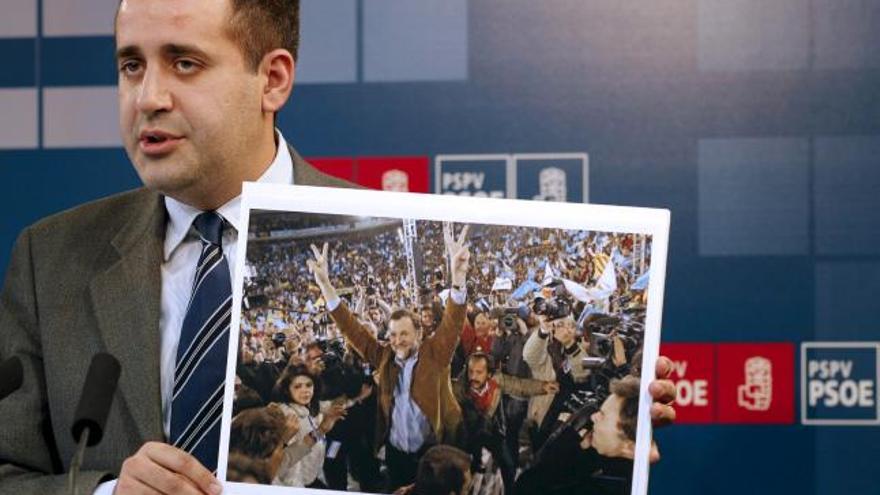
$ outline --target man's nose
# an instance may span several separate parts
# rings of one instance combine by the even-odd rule
[[[138,96],[137,103],[138,110],[145,114],[152,114],[163,111],[167,111],[171,109],[173,104],[173,100],[167,84],[166,79],[161,68],[153,67],[146,69],[141,83],[140,92]]]

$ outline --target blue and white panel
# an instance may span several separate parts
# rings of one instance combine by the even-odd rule
[[[548,154],[517,154],[513,156],[515,172],[513,189],[518,199],[584,203],[589,203],[589,164],[588,155],[584,153],[550,153]]]
[[[4,0],[0,6],[0,39],[9,38],[17,38],[34,37],[37,33],[37,12],[35,0]]]
[[[301,2],[301,38],[296,84],[321,83],[354,83],[358,81],[358,42],[357,35],[358,29],[357,0],[316,1],[312,0]]]
[[[36,86],[35,67],[36,42],[34,38],[37,33],[37,23],[36,2],[32,0],[4,0],[0,6],[0,88],[13,88],[32,87]],[[0,147],[6,142],[15,141],[11,138],[0,136]],[[1,111],[4,103],[0,102]],[[6,105],[11,104],[6,100]]]
[[[105,87],[77,87],[45,88],[43,98],[44,148],[87,148],[116,147],[121,146],[116,86]]]
[[[511,155],[504,155],[479,154],[475,155],[438,155],[435,160],[435,172],[434,189],[437,194],[498,198],[513,197],[513,172]]]
[[[698,142],[698,183],[699,253],[704,256],[749,255],[807,255],[810,249],[809,228],[809,149],[807,140],[798,138],[740,138],[736,139],[705,139]]]
[[[466,0],[367,0],[362,2],[363,14],[363,64],[365,82],[437,81],[459,81],[468,79],[468,8]]]
[[[32,149],[38,147],[37,95],[36,88],[0,88],[0,134],[0,149]]]
[[[815,61],[817,69],[880,69],[880,32],[877,28],[880,23],[880,1],[874,0],[813,0],[815,26]]]
[[[119,0],[43,0],[43,35],[52,37],[61,36],[96,36],[101,35],[110,36],[114,35],[114,22]]]
[[[834,340],[846,339],[855,340],[876,339],[878,335],[877,328],[877,294],[880,294],[880,262],[872,261],[825,261],[817,263],[814,271],[815,289],[814,307],[815,313],[814,334],[815,339]]]
[[[828,255],[880,255],[880,209],[880,136],[851,136],[847,137],[821,137],[816,139],[815,148],[814,210],[815,218],[815,242],[817,254]]]
[[[803,0],[699,0],[698,11],[698,56],[700,69],[706,71],[742,71],[806,69],[809,62],[810,17]]]

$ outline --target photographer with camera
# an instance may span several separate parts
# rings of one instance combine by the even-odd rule
[[[531,370],[523,358],[523,348],[530,334],[529,324],[536,327],[539,323],[536,317],[529,307],[523,305],[518,307],[504,308],[494,313],[501,313],[490,353],[500,371],[507,375],[522,378],[532,378]],[[514,460],[518,462],[520,455],[520,432],[527,416],[530,399],[526,397],[505,393],[503,397],[504,412],[507,422],[507,435],[505,439],[509,451],[513,456]]]
[[[482,451],[483,447],[491,453],[495,463],[500,467],[506,491],[512,490],[517,464],[514,455],[505,439],[516,433],[508,429],[505,407],[505,398],[510,396],[527,397],[548,394],[555,394],[559,389],[558,383],[515,377],[495,370],[494,361],[489,354],[478,351],[468,357],[465,373],[456,382],[454,390],[456,398],[461,406],[464,419],[465,435],[464,444],[473,459],[475,472],[479,470]]]
[[[432,338],[424,340],[417,318],[408,310],[399,310],[392,313],[389,323],[389,346],[384,346],[361,324],[341,301],[329,278],[327,244],[320,251],[315,245],[311,246],[314,257],[307,262],[327,303],[333,319],[354,349],[378,371],[378,409],[377,446],[385,444],[386,460],[392,489],[413,483],[419,458],[434,443],[452,443],[461,423],[461,410],[451,392],[450,364],[464,322],[466,295],[465,289],[470,253],[465,243],[468,227],[464,226],[457,241],[450,232],[445,237],[446,251],[450,261],[452,286],[442,321]]]
[[[564,413],[565,421],[550,438],[538,454],[535,464],[518,478],[515,487],[515,493],[520,494],[542,493],[547,495],[568,494],[576,491],[585,495],[604,494],[624,495],[630,493],[632,466],[635,450],[639,387],[639,379],[631,375],[611,383],[609,395],[602,401],[593,394],[585,393],[576,410]],[[651,446],[651,462],[659,461],[659,454],[655,446]]]
[[[272,389],[280,373],[277,364],[265,361],[261,351],[255,352],[249,346],[242,346],[240,349],[240,358],[236,370],[236,374],[241,380],[243,385],[257,392],[264,403],[268,403],[270,401]]]
[[[334,424],[332,429],[325,433],[327,450],[323,465],[323,471],[328,488],[341,491],[346,490],[348,483],[349,465],[358,467],[353,473],[363,489],[369,491],[379,486],[379,469],[371,451],[364,448],[368,443],[363,442],[359,435],[364,431],[364,412],[361,408],[373,392],[371,377],[364,377],[363,368],[347,356],[344,342],[338,340],[319,340],[306,345],[304,364],[314,376],[318,386],[320,401],[341,405],[346,411],[346,419]],[[370,416],[370,421],[374,420],[374,416]]]
[[[553,397],[546,397],[533,398],[529,407],[528,420],[539,428],[539,433],[532,438],[536,447],[540,447],[556,420],[558,414],[564,403],[574,391],[588,387],[591,372],[585,362],[590,346],[588,337],[578,332],[577,324],[572,314],[571,304],[560,295],[554,299],[546,302],[546,306],[539,317],[540,324],[538,329],[531,334],[523,349],[523,356],[532,371],[532,375],[534,379],[558,381],[560,385],[560,393]]]

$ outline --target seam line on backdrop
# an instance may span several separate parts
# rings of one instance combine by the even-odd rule
[[[44,149],[44,122],[43,113],[44,103],[43,86],[41,65],[42,53],[43,23],[43,0],[37,0],[36,5],[36,32],[34,56],[34,72],[36,92],[37,149]]]
[[[355,32],[356,46],[356,74],[357,82],[362,84],[365,82],[364,65],[364,45],[365,41],[364,36],[364,7],[363,0],[356,0],[356,20]]]

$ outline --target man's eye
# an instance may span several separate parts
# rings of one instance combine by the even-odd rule
[[[193,60],[182,59],[175,61],[174,66],[176,70],[182,73],[192,73],[196,71],[199,67]]]
[[[141,67],[140,63],[136,61],[126,61],[120,65],[120,72],[127,74],[133,74],[139,71]]]

